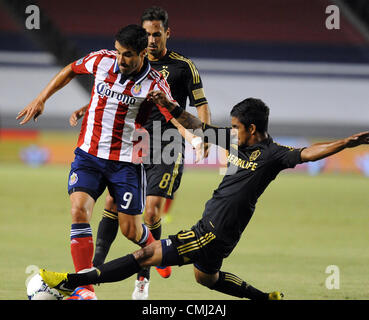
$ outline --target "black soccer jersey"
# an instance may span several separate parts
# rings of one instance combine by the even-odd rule
[[[192,106],[197,107],[207,103],[200,75],[194,63],[189,59],[173,51],[168,50],[165,56],[159,60],[155,61],[150,61],[151,66],[158,71],[163,74],[169,85],[171,90],[172,96],[182,108],[186,109],[187,98],[189,101],[189,105]],[[169,128],[175,128],[170,122],[166,123],[165,119],[160,112],[158,108],[154,107],[149,118],[144,126],[152,138],[153,130],[153,121],[160,121],[161,132]],[[156,138],[161,140],[161,136]],[[160,132],[159,130],[155,130],[155,132]],[[159,126],[156,122],[155,126]],[[182,141],[183,145],[184,148],[184,141]],[[151,149],[153,145],[151,142]]]
[[[201,219],[196,226],[207,232],[211,232],[216,235],[217,243],[219,245],[219,250],[224,257],[228,256],[239,241],[241,235],[251,218],[253,214],[258,199],[265,189],[281,170],[294,167],[301,162],[300,154],[302,149],[297,149],[290,147],[280,145],[274,142],[270,136],[259,143],[249,146],[239,147],[232,143],[230,136],[230,128],[221,128],[226,133],[226,139],[220,139],[221,134],[216,135],[216,142],[211,139],[208,141],[220,145],[228,150],[227,163],[227,173],[218,187],[214,192],[212,198],[206,203],[205,210]],[[208,126],[205,127],[212,128],[218,133],[221,129]]]

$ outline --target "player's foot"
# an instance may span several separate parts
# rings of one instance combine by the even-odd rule
[[[140,279],[135,281],[135,288],[133,293],[132,294],[132,300],[146,300],[148,299],[149,281],[147,278],[140,277]]]
[[[160,276],[164,278],[168,278],[171,274],[171,267],[169,266],[165,267],[157,266],[155,267],[157,271],[160,275]]]
[[[51,288],[55,288],[59,292],[64,295],[69,295],[73,292],[75,288],[68,286],[68,279],[67,277],[68,273],[59,273],[42,269],[40,269],[40,274],[44,282]]]
[[[268,296],[269,294],[268,299],[271,300],[283,300],[284,294],[280,292],[276,291],[269,293]]]

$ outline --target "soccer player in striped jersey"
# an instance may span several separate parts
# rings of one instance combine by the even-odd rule
[[[323,159],[346,149],[369,143],[369,131],[356,134],[346,138],[328,142],[316,143],[306,148],[295,148],[276,144],[268,133],[269,109],[261,99],[247,98],[233,107],[231,113],[231,128],[217,128],[198,123],[185,111],[176,115],[177,120],[186,128],[203,126],[204,135],[214,143],[224,148],[229,152],[226,174],[210,200],[206,204],[201,219],[190,230],[182,231],[163,240],[154,242],[142,249],[102,265],[84,274],[70,273],[56,273],[42,269],[40,274],[48,285],[70,294],[77,286],[93,283],[113,282],[123,280],[131,276],[143,267],[160,264],[165,265],[178,265],[193,264],[195,278],[197,282],[211,289],[233,296],[258,300],[280,300],[283,296],[279,291],[265,292],[254,287],[235,274],[222,270],[223,260],[232,253],[254,213],[258,199],[282,170],[292,168],[301,163]],[[151,92],[150,96],[155,102],[172,110],[177,108],[160,92]],[[207,134],[207,129],[216,133]]]
[[[163,209],[168,207],[180,185],[183,171],[185,144],[184,139],[176,132],[170,141],[163,141],[162,136],[166,130],[176,128],[171,122],[167,122],[158,108],[154,107],[147,122],[144,126],[150,135],[150,161],[145,166],[147,178],[146,206],[144,214],[144,222],[152,232],[153,236],[157,240],[161,238],[162,230],[161,218],[163,214]],[[151,66],[162,74],[170,86],[172,96],[184,110],[189,99],[189,105],[196,108],[198,117],[202,122],[210,124],[210,111],[203,87],[200,75],[194,63],[189,59],[178,53],[167,48],[167,40],[170,36],[170,29],[168,25],[168,14],[164,9],[154,6],[145,10],[141,17],[141,23],[148,33],[148,56]],[[96,267],[104,262],[111,245],[117,234],[118,226],[116,205],[112,197],[108,194],[106,201],[102,219],[99,225],[96,242],[96,248],[93,262]],[[132,299],[147,299],[150,275],[150,269],[142,269],[138,274],[134,291],[132,295]],[[164,148],[175,140],[181,147],[171,156],[174,160],[169,163],[161,158]],[[71,125],[76,125],[77,121],[84,113],[83,108],[73,113],[70,119]],[[157,271],[164,277],[168,277],[171,272],[171,267],[157,268]],[[205,145],[204,155],[206,158],[208,151],[208,145]]]
[[[162,75],[152,68],[146,56],[148,41],[147,31],[138,25],[130,25],[118,31],[115,38],[115,51],[104,50],[93,52],[63,68],[34,100],[18,114],[17,119],[23,118],[19,124],[25,124],[33,118],[35,120],[43,112],[45,103],[49,97],[66,85],[76,76],[82,74],[92,74],[95,79],[90,102],[83,120],[75,154],[75,158],[71,166],[68,183],[68,192],[70,196],[72,222],[70,234],[71,238],[71,253],[76,271],[92,267],[92,261],[94,248],[91,228],[89,223],[95,203],[106,187],[116,202],[120,229],[127,238],[141,246],[145,246],[154,240],[148,227],[142,223],[141,215],[145,207],[146,195],[146,175],[142,162],[145,151],[148,135],[143,126],[155,104],[145,98],[150,90],[161,90],[173,102],[169,86]],[[167,121],[175,121],[167,109],[157,106]]]

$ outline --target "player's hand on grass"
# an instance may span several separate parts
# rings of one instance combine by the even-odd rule
[[[358,146],[362,144],[369,144],[369,131],[365,131],[367,132],[363,132],[355,134],[345,139],[347,140],[346,144],[346,148],[352,148]]]
[[[24,119],[19,123],[22,125],[26,123],[33,118],[35,122],[37,119],[43,112],[45,106],[43,101],[37,98],[36,99],[32,101],[29,105],[19,112],[16,118],[18,120],[22,118]]]
[[[86,106],[73,112],[69,119],[70,126],[74,127],[78,124],[78,120],[83,117],[85,113],[87,108],[86,109]]]

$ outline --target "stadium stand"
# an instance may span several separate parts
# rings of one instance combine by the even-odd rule
[[[186,55],[193,57],[202,57],[244,59],[298,61],[361,62],[369,62],[368,48],[365,39],[345,18],[341,17],[341,29],[334,32],[322,27],[326,18],[325,8],[333,2],[325,0],[306,1],[302,0],[287,0],[281,1],[265,0],[260,2],[236,0],[229,6],[224,6],[223,2],[213,1],[210,10],[207,2],[193,0],[177,3],[165,0],[160,2],[169,12],[171,21],[175,21],[175,32],[170,44]],[[94,48],[111,47],[112,37],[119,27],[131,23],[136,23],[140,12],[147,6],[147,2],[125,2],[114,0],[105,5],[100,1],[79,1],[67,0],[60,2],[39,0],[31,2],[39,5],[44,17],[53,22],[58,30],[78,48],[85,53]],[[18,26],[2,13],[0,29],[2,35],[12,33],[11,39],[7,39],[6,45],[15,48],[24,35],[24,26]],[[5,3],[13,5],[19,1],[2,0],[3,7]],[[20,10],[19,16],[24,17],[24,10]],[[31,49],[26,42],[25,49]],[[28,1],[20,1],[24,6]]]
[[[356,20],[364,24],[365,12],[364,1],[292,0],[234,1],[228,6],[219,1],[210,2],[190,0],[183,3],[164,0],[159,3],[168,10],[173,28],[168,45],[194,60],[202,73],[208,97],[214,107],[213,120],[218,123],[224,122],[227,114],[222,108],[239,100],[237,93],[244,95],[239,88],[248,88],[247,94],[251,93],[276,104],[273,122],[276,134],[299,134],[303,131],[309,134],[321,136],[328,132],[338,136],[363,128],[363,119],[366,115],[357,116],[358,112],[347,114],[345,105],[350,102],[349,96],[355,96],[358,104],[368,100],[364,88],[369,75],[369,48],[367,35],[348,16],[343,8],[340,17],[340,29],[328,30],[325,26],[326,6],[346,3],[345,7],[350,9]],[[155,2],[129,2],[113,0],[106,3],[94,0],[67,0],[60,2],[41,0],[34,1],[0,0],[0,66],[20,73],[19,66],[29,71],[36,69],[44,74],[43,79],[49,79],[60,67],[91,51],[102,48],[112,48],[114,35],[120,26],[137,22],[142,10]],[[37,125],[42,128],[67,128],[66,114],[88,100],[75,91],[66,94],[58,107],[51,109],[45,117],[55,117],[54,121],[44,121]],[[16,105],[11,98],[3,100],[1,110],[2,126],[17,127],[11,112],[16,106],[26,104],[40,87],[34,84],[19,84],[26,90]],[[34,35],[38,32],[26,30],[24,23],[26,16],[24,9],[29,2],[40,7],[43,26],[39,37]],[[228,81],[222,90],[215,90],[220,76]],[[0,82],[5,89],[11,86],[4,72]],[[312,104],[318,97],[324,104],[324,110]],[[341,104],[337,107],[332,95],[341,94],[336,100]],[[344,80],[348,82],[343,91],[339,89]],[[83,86],[90,92],[91,82]],[[292,108],[296,111],[297,118],[292,118]],[[64,119],[60,121],[61,111],[64,107]],[[294,94],[289,99],[285,99],[286,94]],[[300,105],[300,109],[295,109],[297,101]]]

